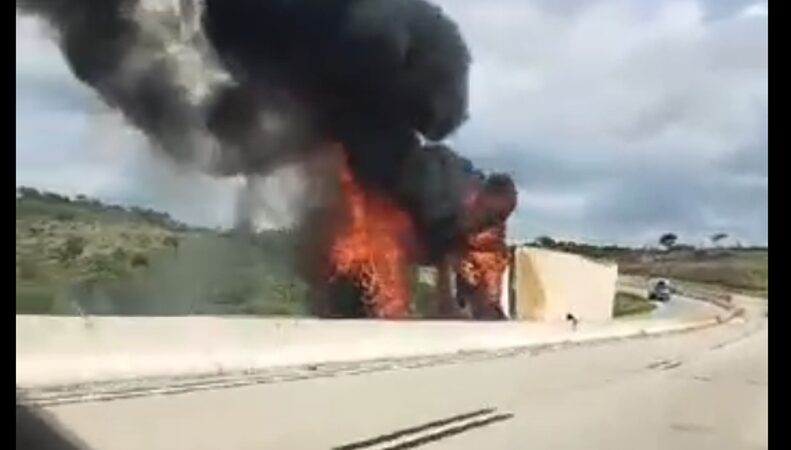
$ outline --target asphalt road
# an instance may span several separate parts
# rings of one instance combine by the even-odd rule
[[[158,396],[55,406],[47,409],[94,450],[307,449],[530,449],[767,449],[768,419],[768,320],[761,318],[680,335],[631,340],[538,354],[426,367]]]
[[[679,318],[680,317],[691,319],[704,318],[716,315],[719,311],[718,307],[706,302],[676,295],[672,297],[670,301],[666,302],[653,302],[657,306],[649,315],[649,317],[659,319]]]

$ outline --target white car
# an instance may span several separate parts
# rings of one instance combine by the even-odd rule
[[[669,281],[665,279],[660,279],[655,281],[653,285],[648,292],[648,296],[649,300],[656,300],[662,302],[666,302],[670,300],[674,290],[671,285]]]

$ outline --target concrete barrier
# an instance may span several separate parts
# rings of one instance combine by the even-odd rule
[[[70,383],[91,380],[130,377],[163,376],[186,373],[215,372],[314,362],[368,359],[380,357],[454,352],[469,348],[490,348],[516,345],[522,342],[523,324],[507,323],[344,321],[202,317],[124,318],[116,317],[92,317],[89,323],[79,318],[38,316],[16,316],[17,382],[25,384]]]
[[[571,314],[580,320],[590,322],[602,322],[611,319],[618,275],[617,265],[598,262],[573,254],[530,247],[517,247],[514,251],[514,281],[517,318],[546,322],[556,322],[565,320],[567,314]]]
[[[88,383],[116,380],[253,371],[265,368],[336,362],[437,355],[591,341],[676,331],[717,324],[722,318],[689,321],[669,320],[638,320],[605,324],[581,323],[577,330],[548,324],[517,322],[436,322],[338,321],[203,317],[142,318],[96,317],[87,322],[81,318],[42,316],[16,316],[16,381],[19,388]]]

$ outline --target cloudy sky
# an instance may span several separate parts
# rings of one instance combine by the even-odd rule
[[[768,244],[767,104],[768,100],[768,3],[737,0],[672,1],[638,0],[440,0],[442,7],[458,22],[475,58],[471,75],[471,118],[451,140],[458,150],[486,169],[510,171],[520,185],[519,207],[508,230],[514,239],[528,239],[545,234],[558,238],[643,245],[654,242],[660,233],[673,230],[685,241],[697,244],[713,232],[726,231],[745,243]],[[216,180],[155,161],[142,139],[102,105],[88,89],[73,79],[46,31],[35,19],[17,17],[16,128],[17,183],[71,194],[82,193],[110,201],[160,208],[185,221],[211,225],[231,223],[238,186],[233,180]]]

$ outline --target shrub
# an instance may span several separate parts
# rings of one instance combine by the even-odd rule
[[[119,278],[126,274],[126,267],[124,263],[111,256],[99,254],[94,256],[88,261],[86,277],[89,280],[93,280],[114,279]]]
[[[127,251],[120,247],[116,247],[113,251],[111,255],[114,260],[118,262],[124,262],[128,259],[128,255]]]
[[[85,246],[85,239],[78,236],[71,236],[65,241],[64,245],[60,248],[59,255],[61,261],[67,263],[73,261],[82,254]]]
[[[132,256],[131,263],[132,267],[148,267],[149,265],[148,257],[145,254],[141,253],[136,253]]]
[[[74,220],[76,216],[73,212],[67,211],[61,211],[63,212],[59,212],[55,215],[55,219],[58,221],[70,221]]]

